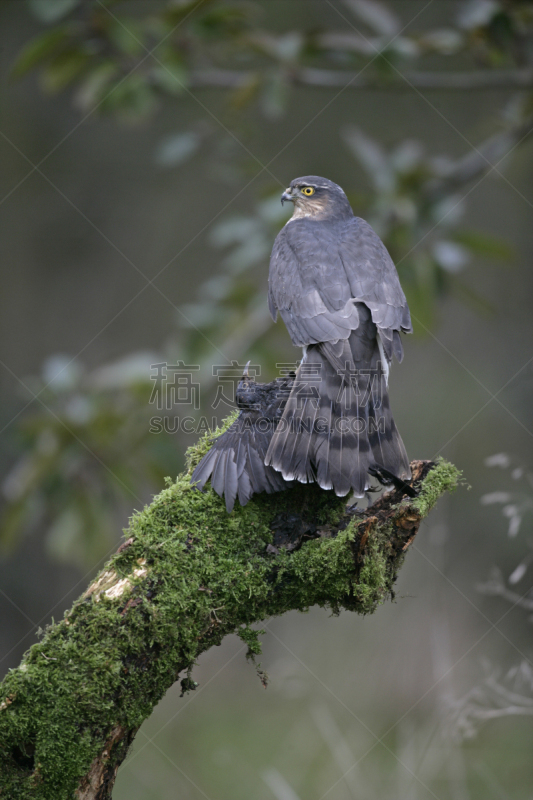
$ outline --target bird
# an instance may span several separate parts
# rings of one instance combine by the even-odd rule
[[[400,363],[403,358],[402,333],[413,332],[409,308],[394,264],[384,244],[369,223],[355,215],[342,188],[330,180],[317,176],[304,176],[293,180],[282,195],[281,202],[293,202],[293,215],[275,238],[270,261],[268,298],[270,312],[275,322],[279,312],[294,345],[302,348],[302,358],[280,420],[272,433],[264,464],[272,468],[288,482],[317,483],[322,489],[333,490],[341,497],[350,493],[361,498],[370,487],[370,476],[376,476],[381,483],[407,486],[411,473],[406,450],[391,413],[388,392],[389,370],[394,356]]]
[[[261,492],[274,493],[290,488],[293,484],[286,481],[280,473],[264,463],[266,453],[276,426],[281,418],[284,406],[292,387],[294,372],[266,384],[257,383],[248,373],[248,364],[238,384],[235,397],[239,412],[238,417],[226,431],[215,439],[210,449],[195,468],[191,476],[191,482],[201,491],[210,478],[212,488],[220,497],[224,496],[227,513],[232,513],[237,497],[241,506],[245,506],[252,496]]]

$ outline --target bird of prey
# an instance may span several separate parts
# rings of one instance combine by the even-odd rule
[[[220,496],[224,495],[227,513],[232,512],[237,496],[242,507],[254,494],[262,492],[273,493],[289,488],[292,484],[285,481],[281,474],[263,462],[274,430],[282,415],[285,403],[292,388],[294,373],[267,384],[255,383],[246,370],[236,390],[236,401],[239,408],[239,416],[226,431],[214,440],[212,447],[195,468],[191,477],[191,483],[201,490],[210,478],[213,490]]]
[[[352,492],[361,497],[369,486],[369,473],[384,482],[409,480],[411,473],[405,448],[390,411],[388,392],[388,374],[393,355],[401,362],[403,351],[400,334],[413,332],[409,311],[394,264],[382,241],[367,222],[355,216],[342,187],[317,175],[294,179],[281,198],[294,204],[293,215],[277,236],[272,251],[269,276],[269,307],[274,321],[279,311],[294,345],[302,347],[303,355],[291,392],[267,450],[265,464],[279,472],[286,481],[316,482],[324,489],[333,489],[340,497]]]
[[[231,512],[237,497],[243,506],[255,493],[272,493],[292,487],[293,481],[314,482],[343,496],[352,491],[359,497],[369,488],[369,475],[414,497],[417,492],[405,482],[412,476],[405,449],[391,414],[387,390],[389,368],[394,354],[399,362],[404,357],[400,333],[412,332],[408,307],[393,263],[383,243],[367,222],[355,216],[342,189],[331,181],[313,175],[295,179],[281,197],[294,203],[294,214],[276,238],[270,261],[269,307],[275,321],[279,309],[294,344],[303,348],[303,359],[296,373],[268,384],[257,384],[245,373],[237,388],[236,399],[240,412],[234,423],[220,436],[194,470],[190,481],[202,490],[209,479],[215,492],[225,498],[227,512]]]

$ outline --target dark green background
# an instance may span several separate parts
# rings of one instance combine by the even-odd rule
[[[416,335],[404,341],[405,363],[392,369],[390,397],[410,458],[447,457],[463,470],[468,485],[442,503],[423,526],[403,568],[396,601],[365,620],[346,613],[335,619],[315,609],[268,622],[262,662],[272,681],[265,693],[235,636],[203,656],[194,675],[200,689],[182,700],[174,686],[141,730],[118,778],[114,798],[304,799],[410,798],[527,800],[533,790],[532,717],[506,717],[486,723],[472,741],[460,742],[453,737],[453,706],[489,672],[504,672],[531,655],[531,627],[523,610],[477,590],[496,565],[506,578],[526,552],[532,516],[526,517],[518,538],[509,539],[499,505],[480,505],[480,497],[489,491],[514,489],[509,472],[485,467],[483,460],[497,452],[507,452],[517,464],[532,468],[532,315],[532,146],[529,140],[500,165],[506,179],[491,174],[467,195],[467,226],[498,236],[512,245],[515,255],[503,263],[477,257],[461,277],[494,307],[485,316],[450,296],[440,300],[429,335],[414,322]],[[43,359],[55,353],[78,354],[90,369],[135,351],[155,351],[176,335],[176,306],[193,301],[200,282],[221,270],[222,254],[209,241],[210,222],[226,204],[228,213],[248,213],[262,192],[276,190],[275,178],[264,175],[233,200],[248,178],[223,183],[201,155],[174,169],[158,168],[153,157],[160,139],[206,114],[190,96],[164,104],[155,116],[130,126],[92,115],[84,122],[67,94],[45,96],[32,75],[14,83],[8,72],[19,49],[40,28],[23,3],[13,0],[0,4],[2,48],[1,131],[35,164],[68,136],[41,168],[51,183],[36,171],[16,189],[30,170],[28,161],[0,136],[2,167],[1,214],[1,428],[30,400],[17,380],[39,373]],[[419,139],[430,152],[459,156],[497,129],[501,107],[510,92],[425,92],[433,107],[414,91],[345,91],[299,88],[281,118],[269,121],[251,111],[245,147],[285,186],[296,176],[310,173],[328,176],[354,194],[369,186],[367,177],[340,140],[339,129],[352,122],[389,149],[405,138]],[[2,671],[15,665],[35,637],[35,626],[58,617],[81,592],[99,565],[77,568],[54,561],[43,546],[44,531],[35,530],[0,561],[0,648]],[[265,26],[290,31],[303,23],[342,28],[342,20],[321,0],[264,0]],[[418,29],[450,24],[460,3],[436,0],[415,21]],[[194,93],[216,118],[223,113],[223,96],[214,89]],[[8,427],[1,438],[3,467],[6,471],[17,455],[17,444]],[[124,307],[146,283],[127,258],[150,279],[180,250],[177,260],[123,312]],[[280,322],[275,340],[279,361],[297,357]],[[425,7],[424,1],[390,3],[405,22]],[[255,274],[266,287],[267,258]],[[515,589],[521,594],[528,590],[528,573]],[[124,524],[134,501],[121,511]],[[132,4],[139,15],[147,4]]]

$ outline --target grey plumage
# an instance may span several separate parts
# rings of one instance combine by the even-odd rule
[[[265,463],[281,473],[286,480],[315,481],[342,496],[352,490],[361,496],[367,487],[369,474],[390,474],[404,480],[411,478],[408,457],[390,411],[387,387],[388,369],[394,355],[399,362],[404,358],[400,332],[412,332],[408,306],[394,265],[384,245],[368,223],[355,216],[342,189],[331,181],[314,175],[294,180],[281,198],[295,202],[295,213],[276,238],[271,256],[269,282],[269,307],[275,321],[278,310],[295,345],[305,347],[305,354],[281,420],[268,447]]]
[[[285,403],[292,387],[292,377],[274,380],[271,384],[258,384],[245,375],[238,384],[236,398],[240,411],[238,418],[224,433],[215,439],[211,448],[194,470],[190,481],[202,490],[210,478],[212,489],[220,496],[224,496],[228,513],[232,511],[237,497],[241,506],[245,505],[253,495],[262,492],[271,493],[288,489],[290,485],[279,472],[264,463],[273,432],[281,417]]]
[[[365,221],[355,217],[342,189],[326,179],[311,176],[294,180],[282,198],[295,201],[295,214],[276,238],[270,262],[269,307],[275,320],[279,309],[294,344],[304,348],[304,358],[293,379],[279,379],[269,384],[256,384],[245,375],[238,388],[236,400],[241,410],[237,420],[215,443],[193,472],[191,480],[201,490],[210,478],[213,490],[225,498],[228,513],[233,509],[236,498],[244,506],[254,493],[279,491],[290,487],[293,480],[318,483],[342,496],[352,491],[361,496],[369,484],[369,474],[412,495],[416,492],[404,482],[411,477],[407,454],[391,414],[387,388],[388,369],[394,355],[399,362],[404,357],[400,333],[412,332],[408,307],[393,262],[379,237]],[[313,200],[303,194],[310,187]]]

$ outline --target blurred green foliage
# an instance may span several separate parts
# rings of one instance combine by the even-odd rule
[[[162,169],[179,169],[192,159],[223,181],[241,184],[265,169],[251,159],[247,145],[261,120],[284,116],[301,87],[340,87],[359,74],[374,90],[404,88],[398,70],[429,85],[458,70],[481,74],[490,86],[491,75],[507,70],[498,131],[489,144],[502,157],[520,141],[520,132],[531,122],[533,110],[522,70],[533,69],[533,2],[522,0],[466,0],[444,28],[406,32],[396,4],[367,0],[346,0],[340,4],[336,28],[324,3],[324,25],[309,27],[304,14],[297,30],[265,25],[269,0],[173,0],[143,4],[113,0],[29,0],[28,8],[44,29],[23,47],[13,67],[14,78],[36,71],[43,91],[68,91],[82,116],[96,113],[131,122],[145,120],[163,104],[171,104],[179,120],[182,100],[206,87],[218,94],[220,124],[201,109],[154,147],[154,162]],[[0,544],[10,547],[35,525],[45,529],[49,550],[61,558],[91,563],[113,543],[121,511],[160,486],[164,474],[176,474],[182,463],[179,446],[169,433],[150,434],[150,366],[157,362],[182,360],[202,367],[203,389],[215,384],[210,366],[224,358],[264,364],[268,375],[279,358],[278,333],[270,333],[264,270],[275,235],[288,216],[279,203],[280,188],[269,178],[257,184],[257,202],[247,215],[223,215],[208,235],[213,248],[224,251],[215,275],[199,287],[197,301],[180,308],[179,327],[165,352],[133,356],[90,375],[79,363],[50,361],[32,387],[44,405],[35,404],[20,418],[20,456],[2,485],[3,525]],[[433,325],[440,297],[453,292],[481,312],[491,312],[482,296],[475,295],[460,275],[473,257],[511,259],[509,246],[465,225],[461,189],[492,168],[484,142],[468,158],[456,159],[426,151],[417,140],[400,141],[390,150],[351,124],[331,134],[368,175],[367,191],[356,193],[351,185],[344,185],[356,213],[368,219],[382,237],[397,264],[419,334]]]
[[[154,386],[149,385],[150,365],[154,359],[147,354],[139,354],[90,373],[68,357],[52,357],[44,365],[42,375],[32,381],[31,389],[39,398],[32,411],[23,416],[19,429],[21,456],[3,483],[2,490],[6,505],[2,523],[2,545],[11,548],[23,531],[36,526],[46,531],[45,543],[50,556],[82,565],[96,561],[107,553],[126,514],[149,499],[149,491],[158,491],[168,471],[174,466],[174,448],[171,438],[149,434],[149,418],[154,409],[146,402]]]
[[[282,114],[299,82],[313,84],[313,74],[305,70],[324,70],[332,67],[363,71],[369,81],[386,83],[397,78],[396,68],[423,67],[440,57],[437,67],[445,67],[452,56],[463,66],[505,67],[530,65],[533,28],[533,6],[530,0],[466,0],[449,27],[414,33],[404,33],[402,21],[393,5],[375,0],[347,0],[339,5],[339,31],[306,26],[304,17],[300,29],[280,32],[263,28],[264,0],[242,2],[223,0],[173,0],[151,3],[146,14],[133,3],[121,0],[35,0],[28,3],[33,15],[50,27],[25,45],[12,70],[17,77],[37,68],[43,89],[53,92],[72,87],[76,106],[85,112],[115,113],[121,117],[138,118],[152,112],[162,100],[175,97],[197,84],[230,89],[226,102],[233,111],[249,107],[268,118]]]

